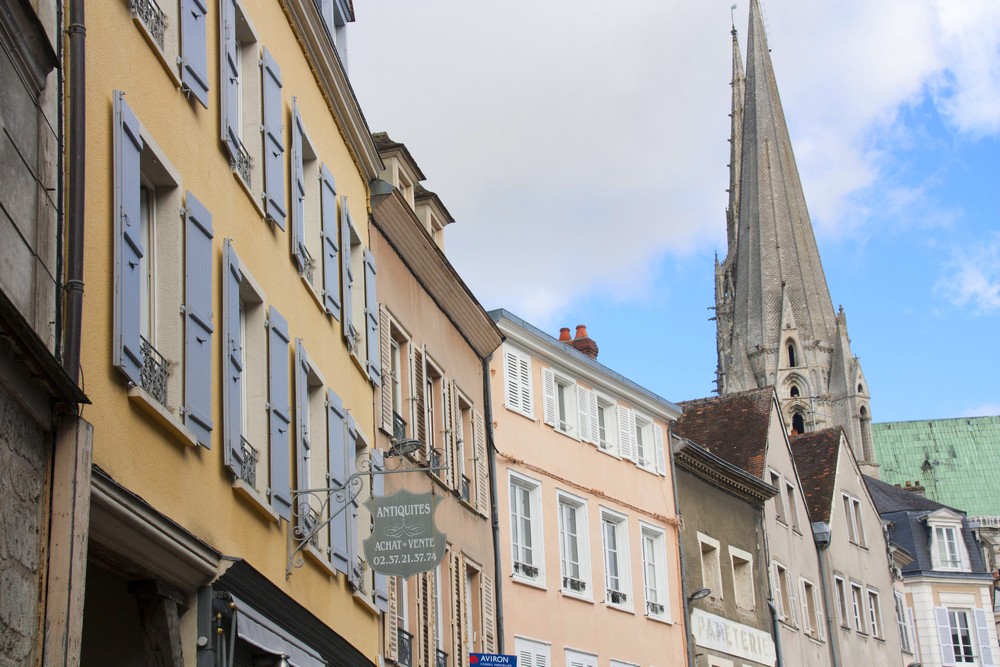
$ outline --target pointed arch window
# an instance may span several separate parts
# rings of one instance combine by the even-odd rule
[[[789,393],[790,397],[799,397],[800,395],[800,390],[798,385],[797,384],[793,384],[790,389]]]
[[[803,413],[800,411],[796,411],[792,417],[792,434],[795,435],[805,433],[805,421]]]
[[[793,340],[789,339],[786,344],[788,365],[790,367],[795,367],[798,365],[797,362],[796,347]]]

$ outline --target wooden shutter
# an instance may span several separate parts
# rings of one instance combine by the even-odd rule
[[[992,644],[989,633],[989,625],[985,611],[977,607],[974,611],[977,638],[980,649],[980,653],[982,665],[992,667],[994,664],[992,648]]]
[[[308,378],[310,366],[309,360],[301,338],[295,338],[295,368],[294,372],[295,392],[295,405],[297,432],[296,457],[296,488],[301,489],[310,489],[309,463],[311,455],[311,439],[309,431],[309,417]],[[301,505],[305,505],[305,511],[308,512],[308,501],[304,496]]]
[[[269,330],[269,410],[270,432],[270,477],[271,501],[279,515],[289,521],[291,516],[290,473],[290,450],[289,433],[291,420],[289,398],[289,365],[288,346],[290,341],[287,322],[272,305],[268,314]]]
[[[114,173],[116,252],[115,277],[115,301],[116,309],[115,326],[114,363],[134,386],[141,386],[141,373],[143,358],[140,331],[140,315],[141,307],[140,280],[141,260],[146,252],[141,243],[140,156],[143,147],[142,126],[126,102],[122,91],[114,91]]]
[[[347,481],[347,430],[346,413],[341,400],[332,390],[327,389],[327,438],[329,474],[329,483],[331,487],[343,487]],[[336,570],[348,574],[347,535],[346,509],[332,519],[329,525],[329,535],[331,562]]]
[[[322,224],[323,257],[322,261],[323,281],[323,301],[326,312],[335,319],[340,319],[340,307],[341,269],[338,261],[339,245],[339,239],[337,221],[337,195],[334,178],[325,164],[321,167],[320,188],[320,200]]]
[[[632,410],[623,406],[617,406],[617,413],[619,436],[619,444],[621,456],[627,460],[635,461],[637,456],[636,448],[635,423],[634,415]]]
[[[438,635],[441,630],[437,627],[438,621],[438,609],[442,602],[439,598],[438,594],[437,569],[425,572],[424,576],[427,588],[428,614],[427,630],[428,634],[427,650],[428,654],[427,665],[430,666],[436,665],[436,653],[438,646]]]
[[[291,167],[291,242],[293,259],[300,273],[306,270],[308,252],[306,248],[305,233],[305,206],[306,188],[304,172],[304,130],[300,113],[297,107],[297,97],[292,97],[292,126],[290,159]]]
[[[393,383],[399,380],[389,377],[391,366],[391,326],[389,314],[385,307],[380,304],[379,309],[379,352],[381,359],[381,365],[386,375],[385,381],[382,382],[380,390],[380,402],[381,428],[392,436],[393,432]]]
[[[225,341],[223,349],[223,400],[224,422],[224,460],[236,479],[240,477],[243,459],[242,435],[242,390],[244,379],[243,345],[241,324],[240,289],[242,278],[238,260],[230,239],[225,239],[224,245],[223,292],[223,325]]]
[[[413,665],[428,664],[426,660],[428,639],[428,592],[426,581],[426,573],[416,574],[415,586],[416,598],[415,602],[416,614],[416,625],[411,647],[411,660]]]
[[[778,565],[772,561],[770,569],[771,592],[772,600],[777,610],[779,617],[784,619],[786,616],[783,606],[783,595],[782,595],[780,579],[778,575]]]
[[[489,464],[485,430],[484,417],[479,411],[473,411],[473,444],[476,467],[476,502],[477,510],[485,516],[489,516],[490,512],[489,501]]]
[[[204,108],[208,108],[207,35],[207,6],[205,0],[180,0],[180,25],[181,79],[183,88],[194,96]]]
[[[787,593],[789,604],[789,609],[785,611],[789,621],[792,625],[799,626],[797,598],[795,584],[790,573],[786,570],[786,578],[785,585],[787,589]]]
[[[452,551],[450,561],[452,592],[452,602],[450,612],[452,628],[452,646],[455,665],[467,664],[464,630],[465,610],[465,579],[464,568],[461,554]]]
[[[481,592],[482,610],[481,614],[483,638],[483,651],[486,653],[495,653],[497,650],[496,639],[496,630],[495,626],[496,620],[494,580],[491,576],[484,573],[481,576]]]
[[[348,579],[355,589],[359,589],[361,585],[361,572],[359,556],[358,531],[357,515],[358,511],[358,504],[355,497],[344,511],[346,522],[346,531]],[[356,472],[356,466],[358,431],[356,423],[349,412],[347,416],[348,432],[345,450],[346,473],[348,478]]]
[[[262,52],[263,127],[264,198],[265,215],[284,231],[286,218],[284,163],[284,150],[282,88],[280,69],[268,50],[264,48]]]
[[[353,346],[352,337],[353,324],[351,315],[352,305],[352,297],[351,290],[353,283],[353,275],[351,265],[351,250],[352,246],[351,237],[351,218],[348,207],[348,200],[346,196],[341,196],[340,221],[340,239],[341,283],[342,287],[341,318],[343,334],[349,346]]]
[[[820,586],[815,586],[813,589],[813,595],[814,599],[813,603],[815,611],[817,627],[816,630],[820,639],[824,639],[826,630],[825,620],[824,607]]]
[[[425,402],[425,375],[426,371],[425,360],[425,348],[414,349],[413,363],[414,391],[414,406],[415,438],[427,445]]]
[[[666,456],[664,444],[664,435],[663,428],[658,424],[654,424],[653,427],[656,472],[661,475],[666,476],[667,472],[666,463]]]
[[[953,644],[952,643],[948,610],[943,607],[935,607],[934,611],[941,653],[941,657],[943,665],[950,665],[954,664],[956,657]]]
[[[221,50],[220,75],[222,92],[220,110],[221,114],[222,140],[229,154],[230,160],[234,161],[240,156],[242,149],[238,114],[240,93],[239,66],[240,56],[237,45],[236,24],[236,0],[220,0],[220,24]]]
[[[551,368],[542,368],[543,392],[543,414],[545,423],[552,426],[556,426],[556,391],[554,374]]]
[[[399,606],[400,602],[399,597],[400,578],[395,576],[389,576],[387,580],[388,588],[388,608],[384,617],[384,633],[385,657],[389,660],[398,661],[398,654]]]
[[[600,445],[600,428],[598,411],[599,409],[599,404],[596,392],[590,391],[589,415],[591,434],[591,442],[596,445]],[[606,432],[613,428],[612,424],[606,424]],[[609,437],[609,442],[613,442],[613,438]]]
[[[505,348],[504,354],[505,374],[505,393],[506,403],[508,407],[518,411],[523,411],[520,388],[520,375],[518,355],[511,348]]]
[[[185,317],[184,414],[185,422],[202,446],[210,448],[213,425],[211,417],[212,399],[211,349],[213,328],[212,297],[212,245],[213,233],[211,216],[207,210],[189,191],[185,200]]]
[[[578,429],[577,434],[580,440],[587,442],[594,442],[591,434],[590,413],[590,401],[593,400],[593,393],[580,385],[576,385],[577,405],[577,419]]]
[[[813,629],[810,624],[809,613],[809,600],[804,580],[799,580],[799,590],[802,619],[801,626],[807,633]]]
[[[366,333],[367,368],[370,380],[375,385],[381,384],[381,367],[379,350],[378,305],[376,287],[376,273],[375,258],[369,250],[365,249],[364,253],[365,275]]]
[[[441,446],[444,458],[444,462],[447,467],[443,477],[448,487],[452,489],[459,489],[461,480],[459,473],[459,463],[457,459],[457,450],[454,405],[453,385],[449,380],[441,378],[442,408],[442,424],[443,428]]]
[[[374,598],[376,607],[384,613],[388,613],[390,609],[389,598],[389,576],[373,571],[373,578]],[[385,495],[384,480],[384,474],[372,474],[372,496],[381,497]],[[371,452],[372,458],[372,470],[376,473],[384,473],[384,455],[382,451],[373,448]]]

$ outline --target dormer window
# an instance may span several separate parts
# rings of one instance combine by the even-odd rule
[[[411,208],[415,207],[414,192],[414,184],[403,171],[402,169],[399,169],[398,174],[398,182],[397,187],[400,192]]]
[[[931,541],[930,546],[933,570],[960,571],[967,572],[971,570],[968,552],[965,547],[962,531],[962,519],[960,515],[943,508],[927,516],[927,523]]]

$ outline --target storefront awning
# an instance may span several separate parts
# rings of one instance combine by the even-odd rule
[[[318,652],[300,640],[290,635],[272,620],[246,603],[232,595],[236,608],[236,621],[237,633],[239,637],[260,649],[276,655],[285,656],[291,667],[323,667],[327,665]]]

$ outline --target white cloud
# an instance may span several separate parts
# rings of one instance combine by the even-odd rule
[[[954,251],[946,270],[946,276],[937,283],[937,290],[954,304],[962,307],[971,306],[978,314],[987,314],[1000,311],[1000,232],[995,232],[980,242],[970,239],[966,247]]]
[[[665,3],[660,0],[636,0],[615,8],[589,1],[476,3],[465,0],[385,0],[357,4],[358,22],[352,29],[351,77],[372,127],[406,143],[459,224],[448,228],[449,256],[486,306],[504,305],[529,318],[555,319],[577,299],[598,292],[625,300],[650,293],[656,263],[666,255],[724,247],[729,125],[730,64],[729,3]],[[893,181],[892,150],[920,139],[897,125],[902,109],[919,103],[929,91],[947,119],[963,133],[998,133],[1000,12],[991,0],[900,0],[817,3],[772,0],[765,3],[772,56],[810,208],[817,226],[826,233],[859,234],[874,211],[911,202],[930,218],[936,214],[921,185]],[[741,1],[737,21],[744,49],[747,2]]]
[[[996,416],[1000,415],[1000,403],[985,403],[970,408],[961,416],[965,417]]]

